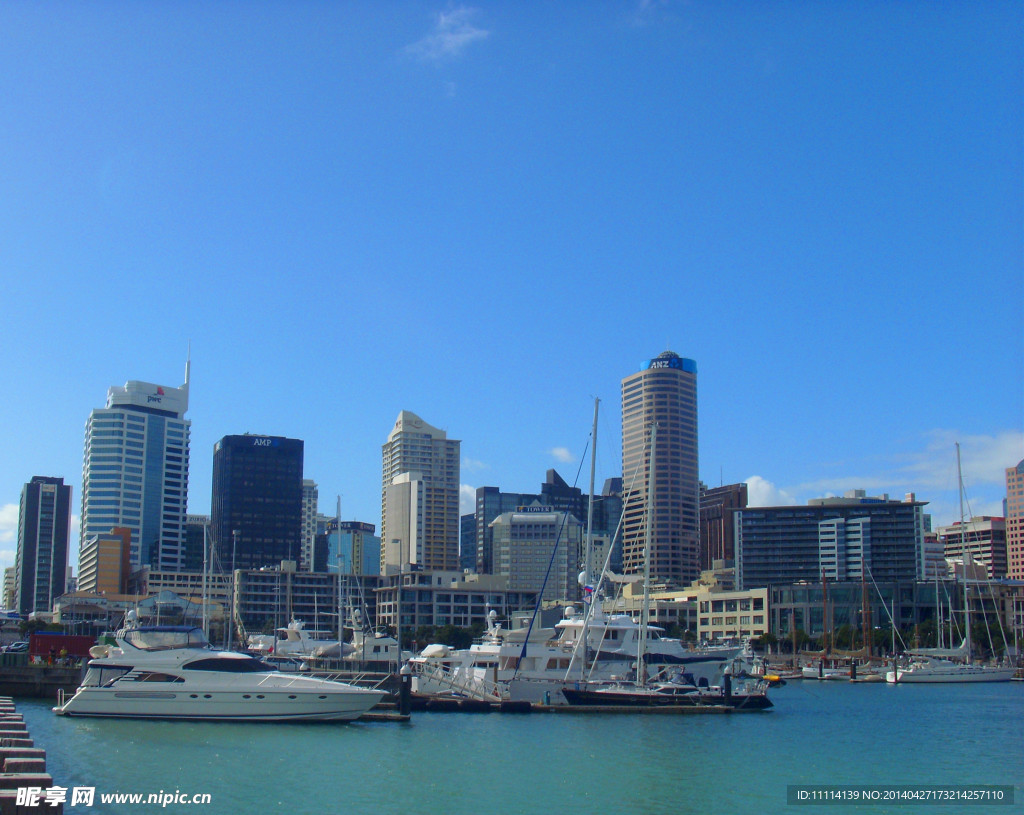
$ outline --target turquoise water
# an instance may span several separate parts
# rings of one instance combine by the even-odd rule
[[[234,813],[325,813],[491,815],[579,812],[584,815],[612,813],[816,813],[969,812],[1024,813],[1024,684],[901,686],[797,681],[772,692],[776,707],[770,712],[732,715],[512,714],[414,713],[410,723],[300,724],[225,724],[72,719],[53,716],[48,705],[30,699],[15,702],[37,743],[48,750],[48,770],[62,786],[94,786],[100,792],[159,792],[210,793],[213,803],[203,806],[166,806],[165,812]],[[1014,784],[1014,806],[799,806],[786,804],[789,784]],[[66,806],[65,812],[141,813],[161,809],[152,805],[100,806]]]

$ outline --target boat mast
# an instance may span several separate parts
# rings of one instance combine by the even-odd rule
[[[341,496],[338,496],[338,548],[336,553],[338,557],[338,659],[345,655],[345,619],[343,611],[344,603],[341,597]],[[346,577],[345,585],[345,589],[348,590],[348,581]],[[345,595],[349,594],[346,590]],[[354,544],[352,549],[355,549]]]
[[[637,684],[643,686],[646,682],[646,652],[650,614],[649,610],[650,596],[650,555],[653,524],[653,504],[655,473],[655,444],[657,423],[653,423],[651,427],[651,432],[649,450],[649,467],[647,487],[647,499],[644,554],[643,597],[641,612],[639,636],[637,654]]]
[[[588,512],[583,574],[584,578],[582,587],[585,603],[587,599],[587,589],[591,589],[589,597],[590,604],[599,601],[598,592],[599,586],[595,582],[595,576],[593,568],[593,525],[597,430],[598,420],[599,399],[595,397],[594,413],[591,442],[591,455]],[[588,624],[590,617],[590,610],[589,606],[585,611],[582,629],[583,658],[580,664],[581,679],[585,676],[588,659]]]
[[[964,516],[963,495],[963,484],[961,463],[960,446],[958,441],[956,447],[958,474],[958,489],[960,525],[964,606],[965,639],[968,664],[971,660],[971,642],[970,619],[967,572],[967,561],[968,557],[967,546],[967,535]]]
[[[203,541],[204,545],[203,556],[202,599],[202,627],[204,636],[208,642],[209,639],[209,620],[207,608],[208,594],[208,522],[203,524]]]

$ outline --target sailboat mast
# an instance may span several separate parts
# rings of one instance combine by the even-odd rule
[[[971,658],[971,641],[970,618],[967,573],[967,561],[968,557],[967,544],[967,535],[964,516],[963,493],[963,485],[961,461],[960,446],[958,441],[956,447],[958,474],[958,489],[960,525],[964,606],[965,638],[967,657],[968,663]]]
[[[651,433],[649,451],[649,468],[647,486],[647,499],[645,533],[644,557],[643,594],[640,623],[637,659],[637,685],[644,685],[646,681],[646,653],[650,612],[650,567],[651,545],[653,526],[653,513],[655,482],[655,445],[657,423],[651,425]]]
[[[595,399],[591,446],[589,497],[584,568],[586,575],[586,585],[594,587],[595,593],[598,587],[593,584],[594,576],[592,560],[593,560],[593,523],[596,456],[596,444],[598,420],[599,399]]]
[[[582,680],[587,668],[588,658],[588,623],[590,619],[592,604],[599,601],[597,592],[599,588],[595,583],[595,576],[593,568],[593,525],[597,430],[598,420],[599,399],[595,398],[594,413],[591,442],[591,454],[589,496],[586,538],[583,568],[582,572],[584,576],[582,588],[585,603],[587,599],[588,587],[590,591],[589,600],[590,604],[585,610],[581,636],[581,640],[583,648],[583,656],[580,666]],[[598,581],[601,575],[597,575]]]
[[[203,528],[203,541],[204,545],[203,556],[202,600],[203,605],[202,614],[202,627],[205,639],[209,640],[209,620],[207,607],[208,595],[208,523],[204,523]]]

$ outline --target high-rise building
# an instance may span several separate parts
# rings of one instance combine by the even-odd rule
[[[577,580],[583,545],[582,524],[575,516],[549,506],[533,505],[502,514],[492,521],[495,575],[506,577],[509,590],[542,592],[542,599],[546,601],[578,599],[579,589]]]
[[[300,568],[304,571],[313,571],[313,556],[316,537],[318,529],[318,484],[313,480],[305,478],[302,482],[302,547],[300,559]]]
[[[124,387],[110,387],[105,408],[92,410],[86,425],[83,471],[80,546],[95,535],[106,534],[115,526],[131,529],[131,558],[134,565],[144,564],[171,571],[184,568],[185,528],[189,469],[190,421],[184,418],[188,408],[190,363],[186,363],[185,383],[178,389],[139,381],[128,381]]]
[[[538,504],[551,507],[556,511],[572,514],[586,525],[590,508],[589,497],[578,487],[570,487],[554,469],[548,469],[538,494],[503,493],[496,487],[477,487],[474,519],[475,529],[475,569],[480,574],[494,574],[492,521],[503,513],[515,511],[518,507]],[[617,529],[622,509],[620,478],[607,479],[601,494],[594,496],[593,513],[593,534],[610,540]],[[613,572],[621,570],[621,545],[611,563]],[[602,564],[596,567],[599,572]]]
[[[999,579],[1007,576],[1007,525],[1004,517],[976,516],[962,522],[958,521],[949,526],[939,527],[937,531],[938,541],[943,547],[946,560],[965,558],[976,565],[983,565],[990,579]]]
[[[1007,557],[1007,576],[1014,580],[1024,580],[1024,459],[1015,466],[1006,469],[1006,535]]]
[[[92,593],[127,594],[130,569],[130,550],[131,532],[126,528],[114,528],[109,533],[91,537],[82,547],[79,554],[78,590]]]
[[[221,567],[229,569],[256,569],[266,566],[278,567],[283,560],[299,563],[301,552],[304,441],[280,437],[245,434],[224,437],[215,444],[214,451],[211,515],[211,533]]]
[[[904,501],[889,500],[888,496],[869,497],[861,490],[852,490],[841,498],[812,499],[807,506],[750,507],[733,511],[736,546],[736,582],[741,590],[802,582],[820,583],[823,574],[830,581],[859,581],[862,577],[880,582],[912,582],[921,578],[923,567],[922,551],[924,534],[922,503],[909,493]]]
[[[322,571],[360,576],[379,575],[380,559],[380,539],[375,534],[375,525],[356,521],[344,521],[339,524],[336,519],[332,519],[324,536],[323,563],[315,563],[314,571]]]
[[[65,593],[68,560],[68,544],[71,514],[71,485],[65,485],[61,477],[34,476],[24,487],[21,493],[16,561],[16,609],[23,614],[52,611],[53,600]]]
[[[697,419],[697,370],[694,362],[668,350],[645,364],[642,370],[621,380],[622,393],[623,569],[627,574],[642,574],[648,497],[653,492],[651,507],[653,530],[650,563],[652,581],[683,587],[699,576],[699,497]],[[654,483],[650,482],[650,447],[651,427],[657,425],[655,452]]]
[[[733,511],[747,507],[748,496],[746,483],[740,483],[711,488],[700,484],[700,571],[712,570],[714,561],[733,561],[735,557],[735,549]]]
[[[454,571],[459,569],[459,505],[460,441],[448,439],[445,431],[431,426],[410,411],[402,411],[382,448],[383,470],[382,487],[381,574],[395,574],[407,564],[427,570]]]

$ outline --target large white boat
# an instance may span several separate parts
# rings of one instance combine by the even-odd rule
[[[127,627],[116,634],[116,645],[95,646],[83,682],[71,698],[60,698],[54,711],[60,715],[127,718],[258,721],[354,720],[368,711],[382,699],[384,692],[303,675],[281,673],[249,654],[212,650],[200,628],[186,626]]]
[[[564,704],[562,686],[576,681],[603,682],[623,679],[635,673],[640,644],[640,625],[628,615],[594,612],[588,621],[571,606],[553,630],[523,627],[507,630],[495,622],[492,611],[486,636],[466,650],[454,650],[438,645],[429,646],[409,661],[414,677],[414,690],[422,695],[455,694],[479,698]],[[645,646],[648,675],[670,676],[682,671],[692,677],[693,684],[718,685],[724,669],[743,650],[740,645],[690,647],[679,640],[665,637],[662,628],[649,624]],[[586,655],[581,644],[586,629]]]
[[[302,621],[292,620],[287,626],[276,628],[273,634],[251,634],[247,640],[248,650],[260,654],[275,654],[285,656],[296,656],[302,658],[336,658],[350,653],[352,649],[350,645],[342,642],[326,633],[306,629]]]
[[[944,651],[940,649],[923,649],[910,654],[910,662],[905,666],[894,666],[894,670],[886,672],[886,681],[890,683],[943,683],[966,682],[999,682],[1012,680],[1015,669],[1011,666],[1007,667],[977,664],[973,664],[968,661],[957,661],[948,657],[967,653],[965,644],[959,649],[952,649]]]

